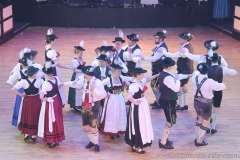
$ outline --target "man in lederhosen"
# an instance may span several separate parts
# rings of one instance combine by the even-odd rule
[[[90,66],[85,66],[81,69],[84,74],[84,76],[80,76],[74,85],[72,81],[68,82],[65,82],[64,85],[74,87],[72,88],[77,88],[82,89],[83,87],[83,103],[82,118],[82,122],[84,130],[85,130],[86,134],[90,140],[89,144],[84,148],[88,149],[94,146],[94,150],[95,152],[99,152],[100,148],[99,147],[99,132],[97,127],[98,125],[99,108],[101,105],[100,101],[107,96],[107,94],[101,81],[95,77],[94,67]]]
[[[169,149],[173,149],[174,147],[172,146],[173,142],[172,142],[167,139],[172,127],[176,122],[176,117],[177,119],[176,112],[176,108],[175,110],[177,98],[177,92],[179,91],[180,87],[180,83],[179,79],[189,78],[189,75],[183,75],[181,74],[173,75],[170,71],[175,64],[175,61],[168,57],[162,57],[160,62],[164,68],[162,72],[160,72],[159,81],[159,89],[161,94],[160,97],[159,102],[163,109],[165,114],[166,120],[166,122],[165,127],[160,140],[159,141],[159,146],[160,148]]]
[[[223,76],[228,75],[234,76],[237,75],[237,71],[235,70],[224,67],[219,66],[219,58],[220,58],[217,53],[213,53],[213,55],[211,58],[212,65],[210,70],[208,73],[208,77],[218,82],[218,83],[222,83],[223,81]],[[219,115],[219,110],[221,105],[222,97],[222,91],[214,91],[213,104],[213,112],[212,114],[210,124],[211,122],[210,128],[211,126],[211,133],[214,134],[218,131],[216,129],[216,125]]]
[[[181,87],[178,93],[178,103],[179,103],[176,108],[176,110],[187,110],[188,108],[188,85],[189,78],[181,80]],[[186,57],[179,57],[177,61],[177,68],[178,74],[192,74],[194,69],[193,66],[193,61],[190,59]],[[193,36],[188,32],[183,32],[179,34],[180,40],[180,44],[182,48],[186,48],[192,53],[194,53],[193,48],[190,42],[193,38]]]
[[[168,48],[164,40],[166,37],[166,32],[164,29],[162,32],[158,32],[154,35],[153,35],[155,38],[155,43],[157,46],[151,51],[153,51],[153,55],[152,53],[151,57],[146,57],[142,59],[152,63],[152,75],[155,75],[160,73],[163,69],[162,65],[160,63],[161,57],[164,56],[163,54],[159,53],[159,51],[160,47],[161,47],[165,48],[168,53]],[[151,87],[156,98],[155,102],[149,105],[153,106],[152,107],[152,109],[157,109],[161,108],[159,103],[158,102],[160,95],[159,88],[158,90],[159,82],[158,78],[157,78],[151,81]]]
[[[192,77],[193,87],[195,96],[194,101],[194,107],[198,116],[195,128],[195,133],[196,137],[195,142],[195,146],[205,146],[209,144],[203,140],[203,138],[206,133],[208,124],[210,121],[212,112],[213,96],[213,91],[218,91],[223,90],[227,87],[222,83],[218,83],[218,82],[208,78],[207,74],[210,68],[206,63],[201,63],[197,65],[197,70],[201,73],[199,74],[194,74]]]

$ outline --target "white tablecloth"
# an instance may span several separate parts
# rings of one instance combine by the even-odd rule
[[[158,0],[141,0],[141,4],[158,4]]]

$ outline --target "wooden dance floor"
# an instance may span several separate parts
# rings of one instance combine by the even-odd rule
[[[209,145],[205,147],[195,147],[194,143],[195,135],[194,130],[196,115],[193,105],[192,82],[189,83],[189,111],[177,112],[177,122],[170,134],[169,139],[173,141],[175,149],[171,150],[166,150],[158,148],[158,141],[162,133],[165,121],[163,110],[151,110],[151,116],[155,139],[151,147],[145,149],[146,155],[141,155],[131,152],[131,148],[125,144],[123,135],[120,139],[111,140],[106,136],[100,135],[100,153],[94,153],[93,149],[87,150],[85,148],[89,141],[81,126],[81,114],[77,113],[68,106],[67,104],[63,110],[66,139],[57,147],[53,149],[49,149],[45,143],[43,143],[41,138],[37,138],[37,143],[25,143],[22,136],[17,128],[11,125],[13,109],[16,95],[11,91],[11,87],[5,83],[13,67],[18,63],[19,51],[25,47],[38,51],[36,62],[42,64],[44,63],[44,55],[45,37],[48,27],[32,27],[27,29],[16,37],[0,47],[0,111],[0,160],[11,160],[42,159],[51,160],[55,159],[62,160],[72,160],[76,159],[81,160],[92,159],[108,160],[112,159],[117,160],[150,159],[154,160],[159,159],[179,159],[184,156],[188,159],[201,159],[222,158],[218,156],[238,156],[237,159],[240,159],[240,138],[239,134],[240,128],[239,121],[240,123],[240,74],[235,77],[225,76],[224,81],[227,87],[224,93],[220,115],[217,127],[218,132],[214,135],[208,134],[205,137]],[[77,46],[82,39],[85,43],[85,51],[83,57],[89,65],[95,57],[94,49],[102,44],[102,40],[107,40],[110,46],[114,37],[118,35],[117,29],[91,29],[69,28],[53,28],[54,32],[59,38],[54,43],[54,49],[62,54],[59,59],[62,64],[70,65],[71,61],[74,56],[73,50],[73,46]],[[206,53],[206,50],[203,44],[206,40],[213,39],[217,41],[221,46],[217,53],[223,56],[226,60],[230,68],[240,71],[240,42],[211,28],[205,27],[197,27],[193,28],[167,28],[168,38],[165,40],[171,53],[179,50],[179,40],[178,33],[184,31],[188,31],[196,37],[192,42],[194,48],[195,54]],[[162,31],[162,27],[158,29],[123,29],[125,36],[133,32],[139,34],[141,38],[139,44],[143,51],[144,57],[152,55],[151,49],[155,47],[153,34],[158,31]],[[64,69],[60,69],[65,82],[71,80],[72,71]],[[146,94],[149,104],[154,101],[154,96],[149,86],[149,89]],[[143,68],[148,70],[147,76],[151,74],[151,65],[147,62],[143,62]],[[68,94],[68,88],[64,88],[66,95]],[[174,67],[172,72],[176,73],[176,67]],[[222,159],[231,159],[231,157],[226,157]]]

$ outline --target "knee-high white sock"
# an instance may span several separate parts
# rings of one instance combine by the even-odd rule
[[[92,133],[94,141],[95,146],[97,144],[99,144],[99,132],[97,131],[96,133]]]
[[[161,139],[161,144],[165,145],[167,141],[168,136],[170,133],[172,127],[167,125],[167,123],[164,128],[164,129]]]
[[[195,138],[197,139],[199,134],[200,126],[203,124],[196,122],[195,129]]]
[[[157,104],[159,104],[159,99],[161,94],[160,93],[160,92],[158,88],[155,92],[154,90],[154,96],[155,94]]]
[[[91,132],[92,131],[88,131],[86,132],[85,132],[88,137],[93,144],[94,144],[94,141],[93,136]]]
[[[183,96],[184,92],[180,91],[179,93],[178,91],[178,102],[180,107],[184,107],[184,101]]]
[[[183,90],[183,94],[184,93],[183,95],[184,99],[184,106],[188,105],[188,90],[186,89],[187,90]]]
[[[199,134],[197,140],[198,143],[202,143],[203,138],[206,133],[206,132],[208,128],[203,126],[201,126],[199,130]]]
[[[216,125],[219,115],[219,114],[215,112],[212,114],[212,118],[211,129],[216,129]]]

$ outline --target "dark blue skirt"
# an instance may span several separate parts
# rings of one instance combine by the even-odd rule
[[[12,125],[17,127],[18,123],[18,118],[20,106],[22,101],[22,97],[18,95],[17,94],[14,108],[12,120]],[[22,88],[21,87],[18,91],[21,93],[24,93],[24,89]]]

